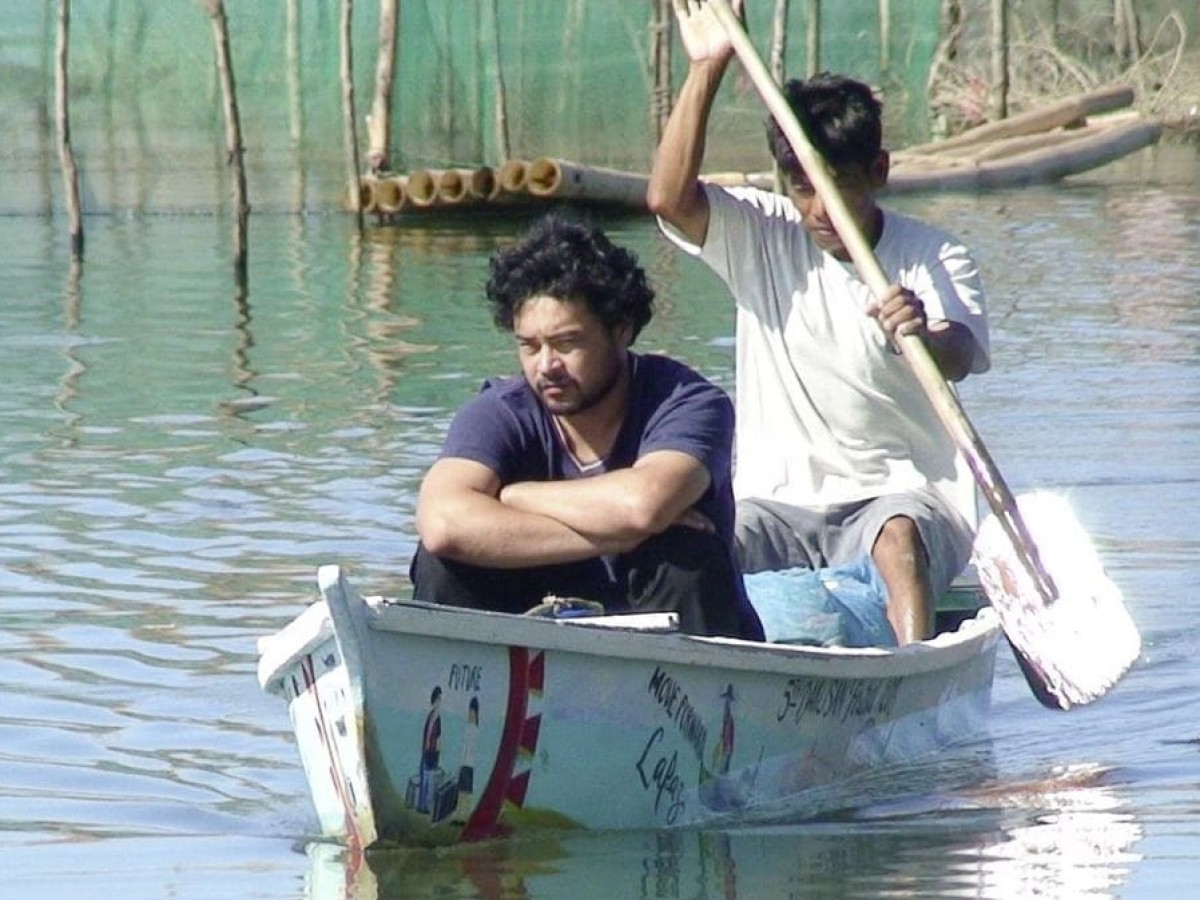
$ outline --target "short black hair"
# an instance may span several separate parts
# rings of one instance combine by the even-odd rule
[[[582,301],[594,315],[610,329],[625,324],[631,325],[633,339],[652,318],[654,293],[634,253],[612,243],[600,229],[551,212],[538,220],[517,244],[496,252],[492,257],[486,291],[496,326],[510,332],[513,328],[514,318],[521,304],[533,296],[544,295],[563,300]]]
[[[868,170],[882,151],[882,107],[869,85],[846,76],[822,72],[807,80],[789,79],[782,88],[785,97],[811,142],[832,169],[839,171],[851,166]],[[772,116],[765,121],[769,149],[780,168],[788,177],[794,179],[802,174],[802,166],[782,130]]]

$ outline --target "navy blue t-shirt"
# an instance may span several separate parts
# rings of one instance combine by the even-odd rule
[[[629,354],[632,373],[628,407],[623,425],[608,457],[582,473],[564,445],[550,415],[522,376],[486,380],[479,394],[455,414],[440,456],[474,460],[494,471],[503,485],[517,482],[573,479],[630,467],[638,458],[653,451],[674,450],[690,454],[708,469],[711,484],[696,506],[714,525],[718,534],[731,545],[734,517],[731,465],[734,412],[729,395],[688,367],[666,356]]]

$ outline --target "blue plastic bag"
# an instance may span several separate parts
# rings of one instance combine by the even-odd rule
[[[865,647],[896,647],[898,642],[886,615],[886,590],[875,566],[868,556],[856,563],[816,570],[804,568],[758,572],[743,576],[748,595],[762,622],[767,641],[822,646]]]

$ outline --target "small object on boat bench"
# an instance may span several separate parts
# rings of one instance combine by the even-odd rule
[[[563,598],[551,594],[547,596],[538,604],[526,611],[523,615],[530,616],[552,618],[572,618],[601,615],[605,615],[605,608],[599,603],[579,598]]]

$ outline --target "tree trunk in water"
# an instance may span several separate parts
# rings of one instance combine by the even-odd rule
[[[1114,0],[1114,49],[1118,59],[1122,64],[1131,65],[1140,57],[1142,52],[1138,19],[1132,0]]]
[[[82,260],[84,242],[78,172],[70,140],[68,88],[69,35],[70,25],[70,0],[60,0],[57,34],[56,59],[56,110],[60,163],[62,167],[70,227],[72,260],[77,263]]]
[[[807,77],[811,77],[820,71],[821,0],[808,0],[808,22],[806,52],[806,69]]]
[[[379,45],[375,82],[375,93],[371,112],[368,118],[368,141],[367,164],[371,172],[378,173],[391,169],[390,150],[391,135],[390,128],[391,102],[394,79],[399,10],[399,0],[380,0]]]
[[[650,25],[650,67],[653,79],[651,103],[651,117],[655,132],[655,147],[660,142],[671,110],[672,90],[671,67],[672,47],[671,24],[673,16],[671,0],[654,0]]]
[[[498,0],[489,0],[489,30],[492,36],[494,62],[496,71],[494,96],[496,140],[498,157],[501,165],[509,159],[511,152],[510,137],[508,127],[507,95],[503,71],[503,59],[501,48]]]
[[[247,223],[249,212],[240,120],[228,32],[223,0],[203,0],[212,23],[217,65],[222,91],[226,126],[225,130],[227,161],[233,173],[232,190],[234,213],[234,264],[235,278],[239,286],[244,288],[247,280]]]
[[[774,10],[770,59],[770,69],[773,77],[780,84],[784,83],[786,72],[787,30],[787,21],[789,9],[789,0],[776,0]],[[778,164],[773,163],[773,182],[775,191],[782,194],[785,189],[783,174]]]
[[[1008,0],[992,0],[991,19],[991,118],[998,121],[1007,117],[1008,92],[1009,88],[1008,55]]]
[[[353,50],[352,29],[354,0],[341,0],[340,35],[340,77],[342,96],[344,143],[348,194],[347,198],[351,211],[356,215],[358,230],[362,230],[363,222],[360,177],[361,168],[358,146],[356,101],[353,77]]]

